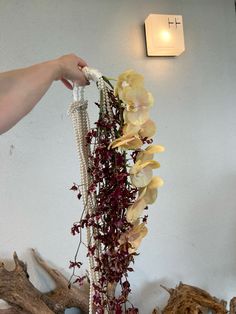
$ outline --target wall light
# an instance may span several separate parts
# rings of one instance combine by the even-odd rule
[[[182,16],[178,15],[168,15],[150,14],[145,21],[146,44],[147,50],[147,56],[178,56],[185,51],[184,35],[183,28],[183,21]]]

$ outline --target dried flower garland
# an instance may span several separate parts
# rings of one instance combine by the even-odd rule
[[[80,221],[74,224],[71,231],[73,235],[80,234],[79,248],[83,242],[82,229],[87,229],[87,255],[89,259],[90,305],[90,313],[104,314],[109,313],[138,313],[138,309],[129,302],[128,297],[131,291],[130,284],[128,280],[128,273],[133,271],[132,264],[142,241],[148,231],[146,226],[148,217],[144,212],[149,204],[153,204],[157,196],[157,189],[163,185],[163,180],[158,176],[153,176],[153,169],[159,168],[160,164],[153,159],[155,153],[161,153],[165,148],[161,145],[154,145],[152,139],[156,131],[155,123],[149,118],[149,112],[153,102],[153,97],[144,87],[144,78],[133,70],[128,70],[120,75],[114,88],[108,79],[95,70],[84,68],[85,73],[89,79],[96,81],[100,94],[100,101],[96,104],[99,109],[99,118],[94,128],[90,129],[88,116],[86,112],[87,103],[84,99],[83,90],[80,98],[76,95],[75,100],[70,109],[76,136],[80,159],[81,172],[83,180],[81,186],[74,184],[71,189],[76,191],[78,198],[83,198],[84,208]],[[78,261],[78,250],[74,259],[70,264],[77,282],[82,283],[85,278],[76,275],[75,269],[81,267],[82,263]]]

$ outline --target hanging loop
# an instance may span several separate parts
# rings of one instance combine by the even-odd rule
[[[88,81],[92,81],[97,82],[102,76],[101,72],[96,69],[92,68],[90,68],[86,66],[87,67],[83,67],[82,70],[85,76]],[[78,80],[73,83],[73,101],[76,102],[80,101],[84,101],[84,87],[79,86]]]
[[[75,102],[79,102],[79,101],[83,102],[84,100],[84,87],[80,87],[77,81],[76,80],[73,84],[73,101]]]
[[[96,82],[102,77],[102,73],[97,70],[98,69],[90,68],[86,66],[87,67],[83,67],[82,70],[85,75],[85,77],[86,77],[88,81],[92,81]]]

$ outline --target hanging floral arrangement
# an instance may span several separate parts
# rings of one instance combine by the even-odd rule
[[[157,197],[158,190],[163,184],[162,178],[153,174],[153,170],[160,167],[159,162],[154,159],[154,155],[164,151],[164,146],[153,144],[153,138],[156,132],[156,125],[150,118],[150,110],[154,102],[151,93],[145,89],[143,76],[130,69],[119,76],[114,88],[110,81],[95,70],[84,68],[85,73],[88,79],[96,81],[100,96],[100,101],[96,103],[99,110],[99,117],[94,127],[90,128],[88,115],[86,110],[87,102],[84,98],[83,89],[75,92],[75,100],[71,106],[70,111],[75,131],[80,160],[81,174],[81,184],[74,184],[71,189],[75,191],[79,199],[82,197],[84,208],[80,220],[73,224],[71,231],[73,235],[79,235],[80,241],[74,260],[70,262],[70,266],[73,270],[72,280],[81,284],[87,278],[90,284],[90,313],[102,314],[109,313],[138,313],[138,309],[130,303],[129,296],[131,289],[128,277],[129,273],[134,271],[133,264],[143,238],[147,235],[148,205],[154,203]],[[76,270],[82,266],[78,254],[81,243],[86,246],[89,263],[88,276],[78,276]],[[83,229],[86,232],[85,241]]]

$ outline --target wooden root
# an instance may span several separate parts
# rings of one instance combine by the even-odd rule
[[[170,295],[167,305],[162,312],[162,314],[182,314],[186,313],[191,314],[202,314],[206,311],[212,311],[217,314],[224,314],[228,313],[226,309],[226,302],[223,300],[219,300],[211,295],[205,291],[199,288],[181,283],[174,289],[168,289],[162,286]]]
[[[7,302],[12,307],[9,309],[0,310],[0,314],[63,314],[67,308],[74,307],[81,309],[84,313],[88,313],[88,291],[85,289],[80,289],[72,284],[70,288],[68,286],[68,281],[59,271],[52,268],[32,249],[32,253],[36,261],[49,275],[54,280],[56,287],[54,290],[47,293],[43,293],[41,292],[33,286],[29,279],[26,264],[19,259],[16,253],[14,253],[15,270],[10,271],[6,270],[3,263],[0,266],[0,298]]]
[[[30,281],[26,265],[18,257],[14,252],[15,269],[9,272],[0,262],[0,298],[7,302],[12,307],[8,309],[0,309],[0,314],[63,314],[67,308],[73,307],[81,309],[83,313],[88,313],[89,289],[85,287],[80,289],[74,285],[68,286],[68,280],[57,270],[52,268],[32,249],[33,256],[36,261],[48,274],[54,281],[56,285],[55,289],[47,293],[43,293],[36,289]],[[156,308],[152,314],[202,314],[208,311],[217,314],[236,314],[236,297],[230,301],[230,308],[229,313],[226,309],[226,302],[213,297],[205,291],[196,287],[181,283],[174,289],[169,289],[162,286],[170,295],[167,306],[161,311]],[[113,294],[115,287],[111,287],[110,293]]]

